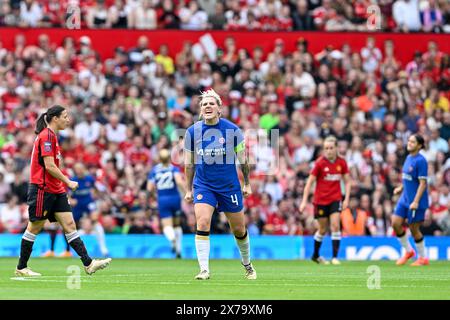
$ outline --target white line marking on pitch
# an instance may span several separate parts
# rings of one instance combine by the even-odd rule
[[[190,285],[196,281],[177,282],[169,281],[131,281],[117,280],[115,281],[105,281],[106,283],[115,284],[147,284],[170,285]],[[321,285],[312,284],[286,283],[279,283],[278,286],[285,286],[308,287],[358,287],[358,285],[348,284],[319,284]],[[64,280],[58,280],[44,279],[41,277],[31,277],[27,278],[19,277],[15,277],[10,280],[28,281],[33,282],[57,282],[62,283],[67,282]],[[430,286],[398,285],[384,285],[383,288],[434,288],[434,286]],[[221,286],[248,286],[248,283],[220,283]],[[263,283],[259,282],[258,285],[265,286],[269,285],[273,287],[273,283]],[[93,281],[86,281],[89,282],[95,282]]]

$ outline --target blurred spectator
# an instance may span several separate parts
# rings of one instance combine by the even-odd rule
[[[170,75],[174,73],[175,69],[174,68],[174,62],[172,58],[168,54],[168,46],[164,44],[160,46],[159,51],[155,58],[155,62],[162,65],[166,74]]]
[[[324,30],[327,31],[351,31],[356,29],[355,25],[348,20],[345,16],[343,12],[338,11],[334,9],[331,9],[328,15],[328,19],[325,24]]]
[[[98,140],[100,136],[101,124],[95,120],[95,115],[92,109],[88,108],[84,110],[85,121],[81,122],[75,126],[75,138],[82,140],[84,144],[90,144],[94,143]]]
[[[316,85],[313,78],[310,73],[306,72],[303,67],[302,63],[298,62],[294,66],[293,81],[294,87],[298,90],[301,97],[306,98],[311,98],[315,95]]]
[[[43,12],[42,8],[38,2],[33,0],[25,0],[20,2],[20,20],[21,18],[20,25],[22,27],[35,27],[39,26],[39,24],[43,17]]]
[[[124,142],[126,139],[126,132],[127,128],[125,124],[119,123],[119,116],[116,114],[112,114],[109,118],[109,122],[106,126],[106,133],[108,141],[119,143]]]
[[[440,95],[438,90],[436,89],[438,88],[434,88],[432,89],[431,89],[429,97],[425,100],[424,105],[426,111],[430,113],[437,109],[441,109],[445,112],[449,112],[450,110],[450,105],[449,101],[444,95]]]
[[[351,197],[348,209],[343,210],[341,214],[342,234],[349,236],[362,236],[366,234],[366,225],[368,212],[358,208],[358,201],[356,197]]]
[[[377,70],[381,61],[382,57],[381,51],[377,48],[375,46],[375,38],[373,37],[368,37],[367,40],[366,47],[362,48],[361,51],[361,56],[363,60],[363,67],[364,71],[369,73],[373,72]]]
[[[179,12],[179,16],[181,21],[180,28],[186,30],[202,30],[206,29],[207,25],[208,17],[207,13],[200,8],[197,0],[191,0],[188,5],[181,8]]]
[[[293,12],[293,17],[294,29],[297,30],[313,30],[315,29],[313,17],[308,9],[308,1],[306,0],[297,0],[296,4],[296,8],[297,10]]]
[[[449,152],[449,146],[448,141],[444,140],[443,138],[439,136],[439,131],[436,129],[431,131],[431,134],[429,142],[429,147],[430,151],[435,152],[441,152],[445,154]]]
[[[108,12],[108,16],[109,24],[111,28],[128,28],[130,20],[132,20],[131,13],[132,15],[130,6],[126,4],[124,0],[115,0],[113,5],[109,7]]]
[[[8,195],[11,193],[11,188],[9,184],[4,181],[4,177],[3,173],[0,173],[0,204],[5,203],[7,200]]]
[[[180,19],[178,15],[175,10],[175,6],[173,1],[169,0],[162,0],[162,13],[159,18],[159,24],[162,28],[167,29],[178,29],[180,25]]]
[[[128,234],[150,234],[154,233],[150,221],[146,216],[144,212],[137,212],[132,214],[131,223],[131,225],[128,230]]]
[[[146,29],[150,30],[158,28],[158,23],[157,14],[155,9],[153,5],[153,0],[142,0],[142,7],[137,8],[132,11],[130,19],[132,21],[128,24],[137,29]]]
[[[287,235],[288,233],[289,228],[284,217],[284,215],[281,211],[277,210],[277,211],[271,213],[267,216],[267,220],[264,226],[264,234],[277,235]]]
[[[367,217],[367,228],[371,236],[390,236],[392,233],[392,229],[390,226],[390,222],[388,218],[385,213],[385,211],[382,205],[376,205],[373,214]]]
[[[422,26],[421,25],[420,17],[419,12],[419,0],[397,0],[393,5],[393,16],[396,24],[399,31],[405,32],[416,31],[420,31]]]
[[[26,177],[22,171],[16,171],[14,177],[14,181],[10,184],[11,189],[11,193],[17,197],[17,201],[19,204],[23,204],[27,202],[28,188],[28,177]]]
[[[424,236],[437,236],[442,235],[442,231],[438,224],[433,220],[429,210],[427,210],[425,215],[425,219],[423,223],[420,228],[420,230]]]
[[[223,29],[227,21],[226,17],[225,16],[224,4],[222,2],[218,1],[216,1],[214,9],[214,13],[209,15],[208,17],[208,21],[211,28],[215,30]]]
[[[432,31],[437,33],[442,32],[443,21],[443,17],[436,0],[429,0],[423,2],[423,8],[421,8],[420,14],[423,27],[423,31],[428,32]]]
[[[87,12],[86,20],[88,28],[107,28],[111,27],[111,21],[109,21],[108,9],[107,8],[105,2],[105,0],[96,0],[94,6],[90,7],[89,8]]]
[[[0,205],[0,232],[4,232],[13,233],[18,233],[22,232],[25,226],[25,223],[23,223],[21,210],[18,204],[18,197],[15,195],[9,195],[6,199],[6,203]]]

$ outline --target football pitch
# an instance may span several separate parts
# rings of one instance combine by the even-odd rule
[[[34,271],[42,273],[40,278],[17,278],[14,273],[17,258],[0,258],[0,299],[73,299],[106,300],[113,299],[126,300],[130,299],[161,300],[244,300],[259,299],[263,300],[348,299],[450,299],[450,262],[442,261],[432,261],[428,267],[398,267],[391,261],[352,262],[343,261],[341,266],[325,265],[317,265],[309,261],[279,261],[257,260],[253,262],[259,278],[255,282],[244,279],[244,269],[237,260],[214,260],[210,261],[211,279],[207,281],[200,281],[192,279],[198,271],[197,260],[114,259],[108,268],[90,276],[85,274],[80,261],[74,258],[32,258],[29,265]]]

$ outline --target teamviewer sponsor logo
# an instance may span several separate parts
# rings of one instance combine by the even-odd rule
[[[412,181],[413,179],[411,175],[404,173],[402,173],[402,179],[409,180],[407,181]]]

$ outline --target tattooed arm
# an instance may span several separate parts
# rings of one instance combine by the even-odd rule
[[[252,191],[251,189],[249,176],[250,174],[250,166],[248,154],[246,150],[244,141],[238,145],[235,149],[239,162],[241,170],[243,174],[244,180],[243,195],[245,198],[251,195]]]

